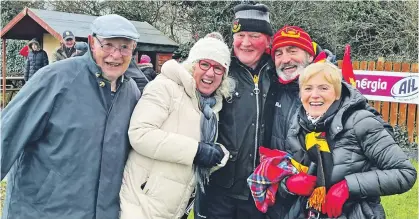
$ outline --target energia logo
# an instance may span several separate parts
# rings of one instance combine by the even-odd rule
[[[410,76],[402,79],[397,82],[392,86],[391,91],[391,95],[396,99],[405,100],[409,100],[414,99],[418,97],[419,89],[419,76]]]

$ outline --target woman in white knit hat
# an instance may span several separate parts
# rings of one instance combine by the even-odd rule
[[[120,194],[121,204],[121,219],[181,218],[191,195],[198,182],[198,188],[203,189],[211,171],[224,165],[228,159],[229,152],[221,145],[216,143],[218,123],[218,113],[222,107],[222,99],[230,97],[234,87],[234,80],[227,75],[230,63],[230,51],[219,33],[212,33],[201,39],[191,48],[188,58],[183,63],[179,63],[174,60],[167,61],[162,67],[162,72],[151,82],[147,85],[142,96],[133,113],[128,134],[132,148],[125,167],[123,182]]]

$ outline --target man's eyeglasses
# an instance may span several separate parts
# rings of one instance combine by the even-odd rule
[[[200,60],[199,62],[199,66],[201,70],[207,71],[212,67],[215,74],[219,75],[223,75],[225,72],[225,68],[219,65],[215,65],[211,64],[208,62],[204,60]]]
[[[116,47],[111,44],[107,43],[106,44],[102,44],[102,43],[95,35],[95,37],[99,43],[102,49],[105,53],[109,53],[109,54],[113,53],[117,50],[119,50],[120,54],[123,56],[128,56],[132,54],[133,50],[134,49],[126,45],[123,45],[119,48]]]

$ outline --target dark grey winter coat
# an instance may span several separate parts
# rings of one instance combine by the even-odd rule
[[[154,80],[154,79],[157,75],[153,68],[153,65],[150,63],[144,63],[142,64],[138,64],[138,66],[147,78],[149,82],[150,81]]]
[[[123,76],[118,79],[118,87],[115,95],[111,94],[110,83],[101,76],[101,71],[92,59],[90,51],[83,56],[69,59],[54,63],[40,70],[20,91],[7,106],[2,113],[1,154],[1,180],[12,169],[9,176],[6,197],[2,219],[117,219],[119,214],[119,193],[122,181],[122,175],[129,148],[128,128],[131,115],[140,95],[135,83],[129,78]]]
[[[49,63],[47,53],[43,50],[41,49],[37,51],[33,51],[31,47],[31,45],[35,43],[39,46],[37,47],[40,48],[40,46],[38,42],[34,40],[33,40],[31,41],[30,41],[28,46],[30,51],[26,60],[25,64],[25,68],[24,77],[25,81],[28,81],[37,71],[43,67],[48,65]]]
[[[408,191],[414,184],[416,180],[416,171],[404,153],[374,114],[364,109],[367,100],[361,94],[353,89],[346,83],[342,83],[342,101],[341,106],[334,116],[324,122],[327,128],[326,135],[328,144],[333,150],[333,159],[334,165],[331,177],[331,185],[346,179],[349,190],[349,200],[344,204],[343,215],[348,218],[370,218],[362,211],[368,208],[375,212],[377,218],[383,218],[384,212],[380,203],[379,196],[398,194]],[[306,153],[304,140],[307,124],[298,113],[292,120],[285,145],[285,149],[298,161],[306,165],[310,164]],[[279,192],[277,196],[277,203],[269,209],[268,214],[272,218],[301,218],[301,212],[291,207],[296,197],[291,195],[281,196]]]
[[[137,85],[137,86],[142,94],[145,87],[148,83],[149,81],[144,73],[140,69],[137,65],[134,59],[132,59],[127,70],[125,74],[126,76],[131,78]]]

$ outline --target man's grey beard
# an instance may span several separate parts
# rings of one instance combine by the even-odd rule
[[[286,74],[281,70],[283,67],[279,66],[276,70],[278,77],[284,81],[288,81],[293,80],[298,76],[299,76],[302,71],[304,70],[305,66],[304,66],[300,64],[297,67],[297,68],[293,73],[288,75]]]
[[[277,68],[276,69],[277,74],[280,79],[284,81],[289,81],[293,80],[299,76],[305,68],[306,67],[311,63],[309,61],[307,57],[307,59],[302,62],[303,63],[295,64],[282,64]],[[297,69],[291,74],[289,75],[285,74],[282,70],[283,68],[289,66],[294,66],[292,65],[297,65]]]

